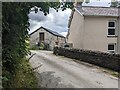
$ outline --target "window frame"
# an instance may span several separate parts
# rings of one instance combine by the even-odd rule
[[[107,32],[107,36],[116,36],[116,20],[109,20],[107,23],[107,28],[108,26]],[[114,29],[115,34],[113,35],[109,35],[108,31],[109,33],[109,29]],[[114,22],[115,27],[114,25],[114,27],[109,27],[109,22]]]
[[[109,49],[108,47],[108,52],[114,52],[115,54],[116,48],[116,43],[109,43],[108,46],[109,48],[109,45],[114,45],[114,50],[109,50]]]

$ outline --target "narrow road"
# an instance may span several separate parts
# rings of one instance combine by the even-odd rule
[[[30,62],[33,68],[38,66],[41,65],[43,65],[37,69],[36,68],[36,72],[35,70],[39,83],[40,87],[53,88],[118,88],[118,78],[114,77],[113,76],[108,74],[104,72],[100,69],[93,66],[91,66],[80,63],[75,62],[74,59],[64,58],[66,57],[53,55],[51,51],[43,51],[39,50],[37,51],[32,51],[31,50],[32,54],[36,53],[30,60]]]

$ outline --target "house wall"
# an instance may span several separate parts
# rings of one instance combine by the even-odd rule
[[[84,22],[85,26],[84,33],[83,32],[84,36],[83,41],[84,46],[83,44],[84,48],[83,46],[84,49],[97,51],[108,52],[108,44],[112,43],[116,43],[117,45],[117,37],[109,37],[107,36],[108,30],[108,21],[111,20],[117,20],[117,18],[107,17],[97,17],[93,16],[95,17],[85,17],[85,24]],[[116,34],[118,34],[118,28],[116,28]],[[117,53],[117,49],[116,47],[116,51]]]
[[[83,37],[84,23],[84,17],[82,15],[81,16],[79,12],[75,11],[73,17],[72,22],[71,20],[71,25],[69,31],[70,29],[67,42],[70,43],[72,43],[74,48],[78,48],[82,49],[83,45],[82,40],[83,42]]]
[[[30,43],[31,45],[29,46],[35,45],[37,41],[38,43],[39,41],[39,34],[40,32],[44,32],[44,40],[45,38],[44,42],[48,43],[50,47],[50,50],[54,50],[53,49],[55,45],[55,42],[58,40],[60,42],[58,43],[60,46],[60,43],[65,43],[65,38],[58,37],[58,38],[57,40],[57,36],[55,36],[52,34],[48,32],[42,28],[36,32],[35,33],[31,35],[30,39]]]
[[[30,47],[31,47],[36,44],[36,42],[40,41],[39,40],[39,36],[38,38],[39,34],[39,32],[38,31],[34,33],[35,34],[30,35]]]
[[[69,34],[67,43],[68,42],[73,44],[73,48],[82,49],[97,51],[108,52],[108,44],[115,43],[116,43],[116,52],[114,53],[120,53],[120,30],[118,33],[118,22],[117,22],[116,33],[117,37],[109,37],[107,36],[108,32],[108,21],[111,20],[116,20],[116,21],[119,19],[116,17],[102,17],[98,16],[100,17],[92,16],[83,16],[77,11],[75,11],[73,17],[71,24]],[[119,36],[119,40],[118,38]]]

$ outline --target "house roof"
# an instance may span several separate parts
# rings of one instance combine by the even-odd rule
[[[86,16],[111,16],[118,17],[119,16],[118,13],[118,8],[112,7],[98,7],[92,6],[94,7],[90,6],[83,6],[82,8],[78,7],[75,8],[83,15]]]
[[[42,28],[43,29],[52,34],[55,36],[56,36],[64,38],[66,38],[60,34],[59,33],[46,28],[41,26],[41,27],[36,30],[29,35],[32,35],[33,34]]]

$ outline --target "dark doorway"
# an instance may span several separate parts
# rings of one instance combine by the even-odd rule
[[[39,33],[39,39],[40,41],[44,41],[44,33]]]

